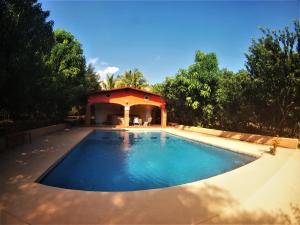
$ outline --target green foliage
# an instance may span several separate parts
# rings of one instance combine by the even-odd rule
[[[125,87],[142,88],[147,86],[147,82],[142,72],[137,69],[133,69],[135,70],[131,70],[127,71],[123,74],[116,77],[115,78],[114,74],[109,74],[106,76],[106,80],[102,81],[101,83],[101,87],[106,90],[107,90],[118,87]]]
[[[212,53],[207,54],[197,50],[195,58],[195,63],[185,70],[183,69],[179,70],[178,74],[174,78],[168,77],[159,89],[162,95],[163,94],[169,103],[168,106],[170,119],[182,123],[190,125],[196,125],[200,124],[204,126],[211,126],[215,120],[214,116],[216,97],[216,90],[218,79],[220,75],[216,55]]]
[[[34,0],[19,1],[13,0],[0,1],[0,80],[0,111],[6,111],[17,128],[27,129],[62,121],[69,110],[73,107],[82,109],[81,103],[86,102],[86,95],[99,89],[98,79],[94,70],[90,65],[85,69],[85,60],[80,43],[75,39],[73,35],[63,30],[52,31],[53,21],[48,21],[49,11],[42,11],[41,4]]]
[[[79,107],[79,105],[85,101],[84,97],[86,93],[86,81],[85,59],[83,55],[83,51],[80,44],[74,37],[72,34],[63,30],[59,29],[54,32],[55,38],[55,43],[51,51],[51,53],[47,58],[47,63],[51,69],[52,73],[51,80],[48,80],[52,99],[51,98],[52,108],[52,114],[61,117],[67,114],[67,113],[73,105]],[[91,66],[88,71],[92,72]]]
[[[141,88],[147,86],[147,82],[142,72],[137,69],[135,69],[133,70],[126,71],[123,75],[117,77],[118,80],[117,85],[119,87],[126,87]]]
[[[217,120],[216,126],[226,129],[231,130],[248,132],[252,131],[249,126],[249,120],[254,116],[253,113],[254,110],[253,105],[249,104],[249,102],[252,98],[252,80],[248,73],[244,70],[240,70],[237,74],[227,70],[222,70],[220,78],[218,83],[217,98],[217,108],[218,106],[217,115],[218,119]]]
[[[154,84],[150,86],[150,91],[154,93],[160,94],[164,93],[163,92],[164,87],[163,84],[157,83],[158,84]]]
[[[56,74],[55,75],[57,79],[69,80],[72,81],[84,76],[85,64],[85,59],[83,55],[83,51],[80,44],[78,40],[76,40],[72,34],[61,29],[59,29],[54,32],[55,38],[55,44],[51,51],[51,54],[48,60],[48,63]]]
[[[300,26],[298,20],[295,24],[295,29],[292,33],[287,27],[283,30],[275,31],[271,31],[267,29],[262,29],[264,36],[256,41],[255,39],[249,49],[249,53],[246,55],[247,59],[246,67],[250,75],[253,79],[253,93],[254,97],[252,103],[255,107],[255,111],[257,116],[257,122],[262,123],[266,127],[272,127],[275,133],[281,134],[285,133],[284,129],[289,128],[291,133],[295,132],[297,128],[296,126],[300,119],[300,51]]]
[[[95,71],[94,66],[93,68],[92,64],[89,64],[87,68],[86,67],[85,78],[85,83],[86,95],[88,95],[94,92],[99,90],[101,86],[100,87],[99,77]]]
[[[0,108],[4,109],[10,112],[11,117],[15,119],[20,119],[26,117],[35,117],[41,114],[40,109],[46,106],[44,100],[46,96],[44,89],[46,85],[44,82],[51,74],[44,62],[45,56],[51,51],[54,41],[52,30],[53,21],[46,21],[49,15],[49,11],[42,11],[41,4],[34,0],[18,1],[8,0],[6,1],[0,1],[0,80]]]
[[[190,125],[194,125],[238,131],[260,133],[264,134],[294,136],[298,137],[300,134],[300,26],[299,21],[295,21],[295,30],[292,32],[287,28],[277,31],[271,31],[267,29],[262,29],[263,37],[253,41],[246,56],[247,60],[246,65],[246,70],[241,70],[236,73],[223,69],[219,69],[216,55],[212,53],[207,54],[197,50],[195,57],[195,62],[186,69],[180,69],[178,73],[173,77],[167,77],[163,83],[154,85],[152,89],[163,95],[166,99],[168,103],[167,107],[169,115],[169,121]]]
[[[101,84],[102,88],[105,90],[109,90],[117,87],[117,78],[114,77],[114,74],[109,75],[108,73],[106,76],[106,80],[102,81]]]

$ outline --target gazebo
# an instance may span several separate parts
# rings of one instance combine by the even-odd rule
[[[143,90],[130,87],[126,87],[122,88],[118,88],[107,90],[101,90],[89,96],[86,111],[86,124],[89,125],[92,123],[102,125],[118,125],[126,127],[133,125],[134,120],[138,120],[140,125],[144,125],[149,123],[154,124],[159,124],[163,127],[166,127],[167,121],[166,103],[162,96],[154,93]]]

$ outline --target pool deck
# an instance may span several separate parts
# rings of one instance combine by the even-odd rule
[[[0,152],[0,185],[0,224],[292,224],[299,223],[300,209],[300,150],[279,148],[275,157],[267,153],[269,146],[262,145],[227,139],[169,128],[162,129],[173,134],[189,138],[232,150],[242,152],[259,157],[258,159],[237,169],[200,181],[168,188],[129,192],[94,192],[70,190],[51,187],[35,183],[36,179],[42,175],[47,169],[74,146],[94,128],[83,127],[54,133],[34,140],[32,144],[27,144],[13,149]],[[129,128],[136,130],[142,130],[138,128]]]

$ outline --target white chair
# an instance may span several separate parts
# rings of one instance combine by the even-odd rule
[[[133,121],[133,125],[140,125],[139,120],[139,118],[138,117],[134,117]]]
[[[148,120],[144,122],[144,126],[149,126],[152,120],[152,117],[148,117],[147,119]]]

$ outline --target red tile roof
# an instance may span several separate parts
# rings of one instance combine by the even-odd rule
[[[92,95],[102,93],[112,92],[116,91],[125,90],[132,90],[145,93],[152,95],[153,95],[157,96],[162,97],[161,95],[155,93],[140,89],[131,87],[122,87],[120,88],[115,88],[107,90],[101,90],[96,92],[90,95]]]

